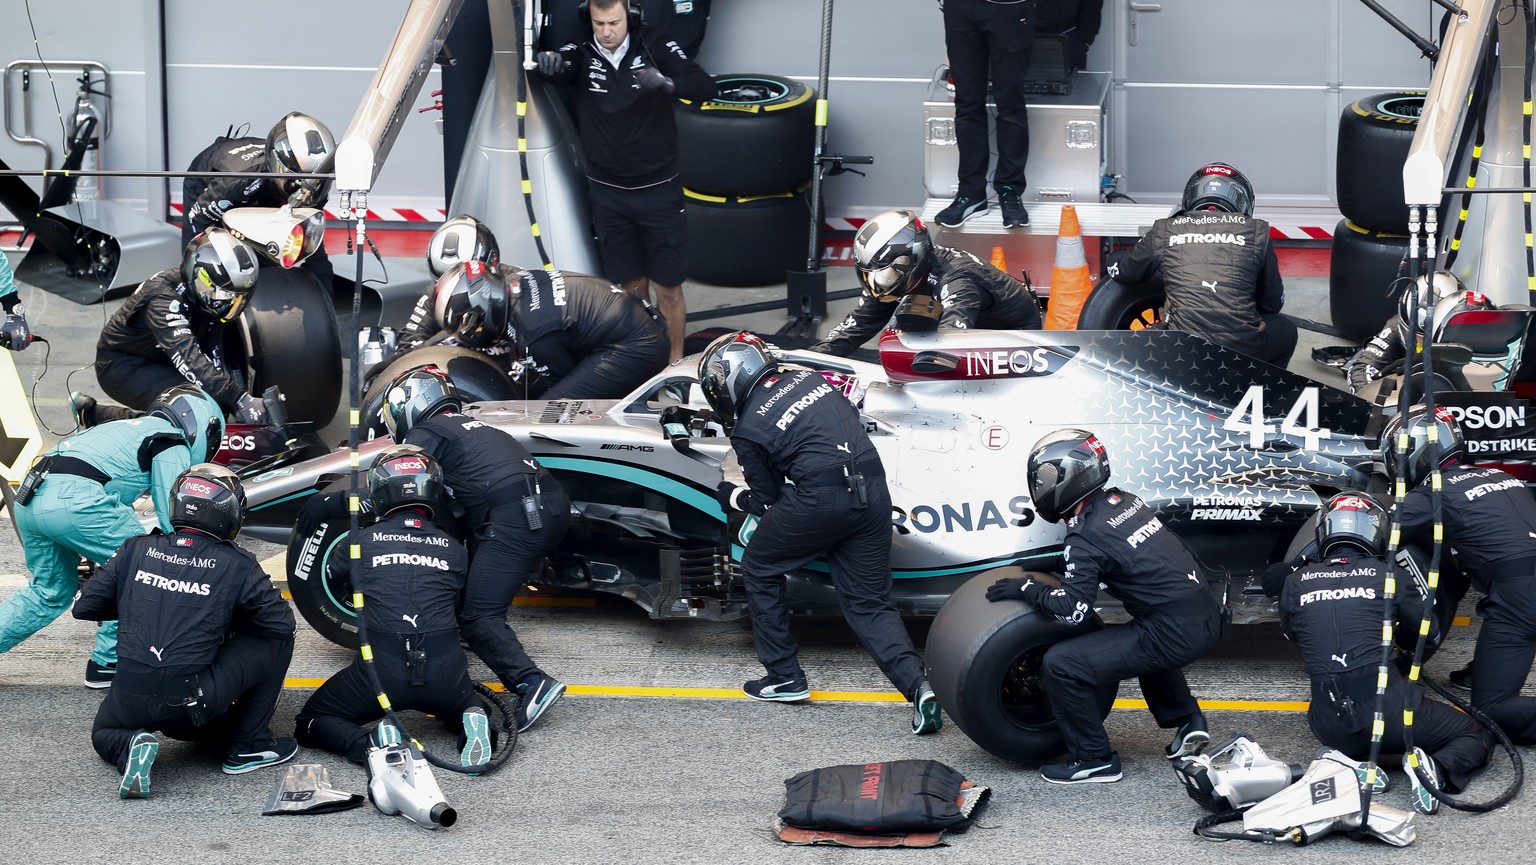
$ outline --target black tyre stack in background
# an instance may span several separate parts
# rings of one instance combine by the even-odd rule
[[[1336,161],[1338,206],[1343,217],[1333,233],[1330,275],[1330,306],[1333,325],[1352,339],[1363,341],[1378,331],[1394,313],[1396,300],[1404,284],[1397,280],[1407,275],[1408,213],[1404,200],[1402,172],[1424,103],[1424,91],[1382,93],[1358,100],[1346,107],[1341,117]]]
[[[770,285],[784,281],[786,271],[804,269],[811,225],[810,196],[815,130],[815,90],[804,83],[768,74],[724,74],[714,76],[720,92],[717,99],[705,102],[678,100],[676,111],[682,179],[686,197],[690,278],[711,284],[740,287]]]

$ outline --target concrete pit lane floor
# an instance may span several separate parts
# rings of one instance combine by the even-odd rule
[[[910,712],[838,620],[803,620],[795,626],[815,699],[799,706],[756,703],[739,695],[740,682],[760,675],[745,623],[651,622],[640,609],[607,597],[550,598],[527,592],[508,615],[534,658],[572,689],[520,742],[502,771],[481,779],[435,773],[460,822],[435,834],[365,806],[340,814],[279,818],[259,816],[280,768],[230,778],[218,772],[219,754],[166,739],[154,767],[152,799],[126,802],[116,798],[117,772],[97,758],[89,744],[90,725],[104,693],[80,686],[94,627],[65,616],[0,659],[0,847],[11,861],[49,863],[339,861],[492,861],[508,858],[530,863],[865,862],[872,858],[960,862],[1227,863],[1306,855],[1309,862],[1445,861],[1506,863],[1536,845],[1536,801],[1528,793],[1494,814],[1416,817],[1420,838],[1408,852],[1336,835],[1298,854],[1242,842],[1212,843],[1190,833],[1203,811],[1189,799],[1162,755],[1167,738],[1141,706],[1135,682],[1125,684],[1106,725],[1124,763],[1122,782],[1064,787],[1046,784],[1033,768],[1001,761],[976,747],[950,722],[938,735],[918,738],[909,733]],[[950,846],[928,853],[868,853],[828,847],[809,853],[774,841],[768,832],[789,775],[818,766],[909,758],[940,759],[994,792],[971,831],[947,836]],[[1306,764],[1317,749],[1303,715],[1308,691],[1297,653],[1272,624],[1237,626],[1233,638],[1187,671],[1217,740],[1243,730],[1276,758]],[[51,427],[69,429],[64,373],[89,363],[103,307],[85,307],[22,287],[34,326],[53,341],[48,375],[37,389],[37,408]],[[311,690],[351,658],[300,622],[298,648],[273,725],[284,736]],[[0,597],[24,585],[27,571],[8,518],[0,518]],[[1287,311],[1314,320],[1327,319],[1325,279],[1291,279]],[[1478,621],[1456,629],[1428,672],[1440,680],[1470,657]],[[339,789],[365,791],[365,771],[331,755],[304,749],[295,762],[324,764]],[[773,289],[744,291],[689,287],[693,309],[780,297]],[[1336,376],[1308,359],[1310,346],[1341,341],[1305,331],[1291,368],[1336,383]],[[1486,800],[1511,777],[1502,755],[1467,793]],[[406,714],[413,733],[448,754],[454,744],[422,716]],[[1381,801],[1408,809],[1408,785],[1397,760],[1388,761],[1393,788]],[[16,357],[28,386],[41,369],[41,345]],[[779,313],[707,322],[776,329]],[[249,546],[281,576],[281,548],[260,543]],[[75,376],[72,387],[98,393],[88,370]],[[921,648],[926,624],[913,622],[913,637]],[[491,680],[477,661],[472,674]]]

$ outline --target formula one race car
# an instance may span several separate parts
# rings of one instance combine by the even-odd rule
[[[1030,761],[1048,755],[1060,743],[1034,671],[1045,648],[1071,631],[1015,604],[987,604],[982,593],[1000,569],[1050,570],[1059,560],[1064,527],[1036,518],[1023,476],[1027,454],[1040,436],[1065,426],[1092,430],[1106,444],[1116,485],[1140,496],[1192,547],[1240,622],[1263,617],[1273,608],[1255,588],[1266,565],[1288,558],[1309,535],[1309,519],[1332,490],[1364,488],[1375,460],[1372,406],[1348,394],[1187,335],[1170,331],[964,331],[905,333],[891,330],[881,337],[879,366],[810,352],[780,352],[781,361],[818,369],[857,405],[882,456],[892,497],[894,599],[904,614],[938,615],[930,631],[927,662],[942,704],[960,727],[993,753]],[[613,401],[498,401],[473,404],[466,412],[515,436],[560,478],[581,517],[541,578],[557,587],[615,593],[631,599],[657,618],[737,619],[748,615],[737,568],[755,522],[723,514],[712,493],[722,478],[741,481],[726,438],[707,410],[691,358],[672,365],[624,399]],[[332,584],[323,562],[336,552],[346,521],[300,506],[307,497],[347,484],[345,450],[258,474],[247,481],[251,535],[288,543],[289,588],[302,614],[322,635],[343,644],[357,641],[349,587]],[[788,575],[794,611],[835,614],[838,605],[824,564]],[[364,444],[363,467],[387,441]]]

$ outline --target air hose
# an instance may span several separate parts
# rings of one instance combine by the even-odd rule
[[[517,77],[516,118],[517,148],[520,173],[520,187],[525,205],[531,233],[544,268],[547,272],[555,269],[544,244],[533,201],[531,178],[528,165],[528,146],[526,134],[526,118],[528,107],[528,94],[527,77],[529,70],[527,63],[532,50],[532,33],[531,20],[524,26],[524,39],[516,40],[518,47],[517,66],[523,70]],[[524,17],[523,0],[512,0],[513,18]]]

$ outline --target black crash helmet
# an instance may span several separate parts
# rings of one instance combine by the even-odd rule
[[[203,463],[189,467],[173,482],[170,497],[170,523],[173,529],[191,529],[224,541],[232,541],[239,533],[246,509],[246,498],[242,483],[237,474],[225,467],[211,463]]]
[[[210,227],[195,237],[186,247],[181,272],[183,281],[197,306],[221,323],[233,321],[241,315],[256,284],[259,273],[259,261],[254,250],[224,228]]]
[[[461,395],[443,370],[435,365],[406,371],[395,378],[386,391],[383,409],[383,420],[393,439],[399,443],[422,421],[444,410],[458,411],[464,405]]]
[[[1186,212],[1201,210],[1220,211],[1252,216],[1254,204],[1254,191],[1252,185],[1243,174],[1231,165],[1216,161],[1197,169],[1187,181],[1182,200],[1182,210]]]
[[[514,293],[498,268],[488,267],[485,263],[472,259],[453,266],[440,277],[434,289],[433,308],[435,319],[440,327],[452,333],[460,344],[474,348],[490,348],[509,338]]]
[[[293,174],[330,173],[334,170],[336,146],[333,135],[324,124],[312,116],[299,112],[290,112],[278,121],[269,132],[265,144],[265,168],[268,173]],[[281,178],[274,181],[284,197],[297,206],[316,207],[328,197],[331,180],[304,180],[296,178]]]
[[[923,283],[931,269],[933,244],[926,227],[918,215],[909,210],[892,210],[879,214],[862,225],[854,238],[853,256],[860,283],[869,295],[884,301],[894,301],[910,293]]]
[[[1320,514],[1316,529],[1319,556],[1323,559],[1338,555],[1341,547],[1353,547],[1369,556],[1380,557],[1386,550],[1389,522],[1388,514],[1374,499],[1362,493],[1349,492],[1333,496],[1325,504]]]
[[[1442,467],[1464,456],[1464,442],[1458,423],[1450,411],[1443,406],[1437,406],[1432,417],[1424,404],[1415,404],[1403,415],[1397,415],[1391,418],[1384,427],[1381,436],[1382,457],[1388,475],[1394,482],[1401,479],[1409,490],[1416,487],[1437,467]],[[1408,436],[1406,455],[1401,457],[1397,451],[1397,438],[1404,430]],[[1436,440],[1430,441],[1432,429]]]
[[[377,456],[368,474],[368,491],[375,513],[384,516],[402,507],[418,506],[435,515],[443,508],[446,490],[442,470],[434,458],[419,446],[405,444],[397,444],[386,449]]]
[[[458,215],[444,222],[433,234],[427,252],[427,262],[429,270],[434,277],[440,277],[457,264],[472,260],[481,262],[491,271],[497,270],[500,263],[499,247],[493,234],[483,222],[469,215]]]
[[[1047,435],[1038,441],[1028,458],[1027,475],[1030,493],[1037,513],[1049,522],[1056,523],[1067,517],[1076,506],[1092,493],[1105,487],[1110,477],[1110,468],[1105,449],[1094,434],[1080,429],[1064,429]]]
[[[148,407],[147,415],[167,420],[179,429],[192,454],[191,463],[202,463],[217,453],[221,445],[225,429],[223,411],[216,401],[198,386],[190,384],[181,384],[166,390]]]
[[[767,344],[760,338],[746,330],[719,336],[705,350],[700,359],[698,375],[704,395],[727,429],[733,425],[741,404],[748,392],[767,376],[778,371],[778,363],[769,352]]]

